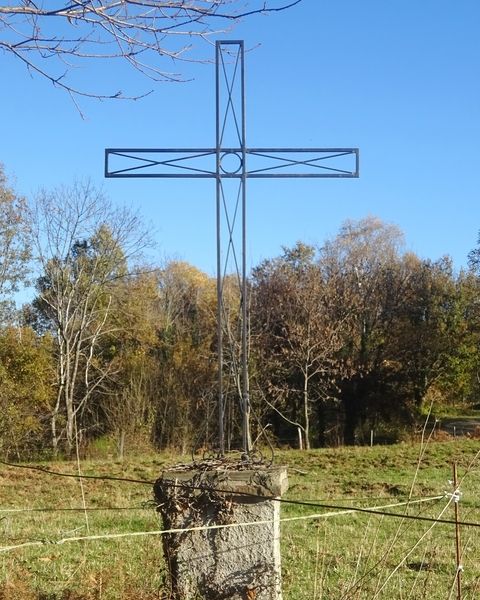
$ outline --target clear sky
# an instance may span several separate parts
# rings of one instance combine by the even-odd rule
[[[254,16],[218,39],[244,39],[249,51],[246,58],[247,111],[247,144],[254,147],[359,146],[361,154],[360,179],[292,180],[249,181],[248,189],[249,217],[249,264],[280,254],[282,245],[292,245],[297,240],[316,244],[335,234],[343,221],[374,215],[403,229],[409,249],[426,258],[436,259],[448,253],[458,268],[466,264],[467,254],[476,244],[480,223],[478,180],[480,169],[480,1],[474,0],[304,0],[298,7],[268,17]],[[215,143],[214,65],[210,64],[177,65],[191,82],[155,85],[155,93],[140,101],[81,101],[86,118],[82,119],[68,96],[37,76],[32,78],[21,64],[0,53],[2,92],[0,96],[0,158],[19,191],[30,197],[37,189],[71,182],[74,178],[91,177],[114,201],[138,206],[145,218],[155,228],[161,256],[184,259],[213,275],[215,267],[215,188],[212,180],[103,180],[104,147],[213,147]],[[124,68],[93,65],[76,75],[92,84],[111,82],[114,89],[145,91],[153,84]],[[214,48],[202,44],[193,48],[191,56],[213,57]]]

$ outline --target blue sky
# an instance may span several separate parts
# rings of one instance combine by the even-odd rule
[[[426,258],[436,259],[448,253],[458,268],[466,264],[467,254],[476,244],[480,223],[478,184],[480,153],[480,2],[476,0],[335,0],[304,0],[299,6],[268,17],[252,17],[218,39],[244,39],[249,51],[246,58],[247,138],[248,146],[351,146],[360,148],[361,170],[360,179],[292,180],[249,181],[248,190],[249,215],[248,264],[280,254],[282,245],[290,246],[297,240],[316,244],[335,234],[343,221],[374,215],[403,229],[408,248]],[[80,101],[86,118],[82,119],[68,96],[26,70],[11,58],[0,55],[2,72],[0,158],[19,191],[30,197],[39,187],[51,187],[89,176],[116,202],[136,206],[156,231],[159,256],[184,259],[213,275],[215,268],[215,192],[213,180],[103,180],[104,147],[209,147],[215,144],[214,68],[212,64],[179,64],[189,82],[155,85],[155,93],[140,101]],[[93,65],[75,75],[92,86],[111,83],[113,89],[141,91],[150,89],[153,84],[124,67]],[[214,47],[197,45],[190,55],[213,58]]]

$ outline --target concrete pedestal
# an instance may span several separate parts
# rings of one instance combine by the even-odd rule
[[[168,470],[155,483],[154,490],[155,496],[165,529],[186,529],[216,525],[229,525],[225,527],[163,535],[164,551],[169,573],[172,600],[281,600],[280,517],[280,503],[272,499],[264,499],[257,496],[280,498],[288,486],[287,473],[284,467],[269,468],[219,467],[203,469],[198,465]],[[258,523],[252,525],[241,525],[241,523]]]

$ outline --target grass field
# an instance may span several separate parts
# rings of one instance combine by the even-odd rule
[[[0,557],[0,600],[150,600],[164,598],[164,570],[162,559],[161,539],[158,535],[57,543],[60,539],[108,534],[160,530],[160,523],[152,503],[151,486],[117,481],[83,480],[83,490],[78,479],[54,477],[38,471],[0,466]],[[444,600],[456,598],[455,529],[453,525],[352,512],[334,516],[282,522],[283,586],[285,600],[389,599],[419,599]],[[444,492],[451,492],[452,464],[457,462],[462,496],[458,505],[461,521],[480,523],[480,466],[478,441],[457,439],[440,442],[430,442],[422,447],[418,444],[330,449],[310,451],[277,451],[275,461],[289,467],[290,488],[284,498],[343,507],[376,507],[439,496],[438,500],[387,508],[392,513],[454,519],[454,503]],[[154,481],[164,468],[178,461],[178,456],[144,455],[118,463],[113,460],[83,461],[83,474],[108,475]],[[462,552],[462,599],[480,598],[480,532],[479,528],[463,526],[461,530]],[[337,512],[332,509],[286,504],[282,505],[282,518]],[[41,465],[57,471],[76,473],[76,463],[59,462]],[[89,511],[71,510],[83,507],[83,497]]]

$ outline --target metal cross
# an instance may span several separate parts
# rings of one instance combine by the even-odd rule
[[[230,387],[238,392],[242,416],[243,452],[248,457],[251,450],[249,381],[248,374],[248,318],[246,248],[246,179],[273,178],[346,178],[359,177],[359,152],[357,148],[248,148],[246,144],[244,41],[216,41],[216,145],[212,148],[110,148],[105,150],[105,178],[213,178],[216,182],[217,294],[218,402],[219,453],[223,457],[225,450],[225,418],[226,398],[230,393]],[[237,308],[236,327],[232,327],[231,302],[225,299],[231,277],[228,270],[230,265],[234,268],[235,278],[238,284],[240,301]],[[224,227],[227,232],[226,249],[222,249]],[[241,245],[241,260],[237,256],[237,245]],[[230,345],[224,348],[224,337]]]

